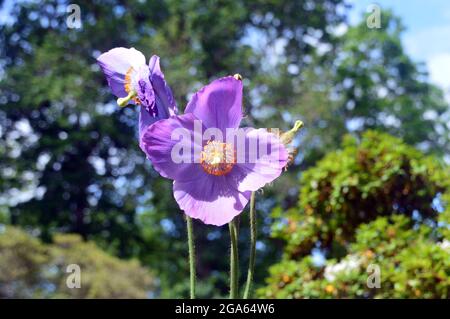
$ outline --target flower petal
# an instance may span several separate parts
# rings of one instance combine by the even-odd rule
[[[203,125],[207,128],[217,128],[223,131],[227,128],[237,128],[241,122],[242,116],[242,93],[243,89],[242,82],[230,76],[216,80],[204,87],[193,96],[185,109],[185,113],[193,113],[199,119],[203,121]]]
[[[147,78],[140,78],[137,82],[137,87],[136,91],[139,102],[151,116],[155,118],[159,116],[159,113],[156,104],[155,93],[149,79]],[[164,116],[165,119],[169,116]]]
[[[153,55],[149,61],[150,77],[151,82],[154,90],[156,94],[158,111],[161,115],[159,116],[162,118],[178,114],[177,106],[171,90],[165,80],[164,75],[160,67],[160,60],[159,56]]]
[[[106,77],[109,85],[114,95],[118,97],[123,97],[127,96],[124,86],[125,76],[130,67],[132,67],[136,70],[138,70],[140,66],[145,65],[145,56],[139,51],[133,48],[128,49],[128,48],[119,47],[110,50],[107,52],[100,55],[97,59],[98,63]]]
[[[240,162],[238,154],[238,162],[227,177],[234,180],[238,183],[237,189],[242,192],[249,191],[255,191],[263,187],[274,180],[281,174],[282,170],[286,165],[288,160],[288,152],[285,147],[281,142],[278,137],[264,129],[246,129],[245,153],[244,160]]]
[[[155,170],[159,172],[161,176],[171,179],[184,180],[191,180],[197,178],[202,171],[199,161],[202,148],[202,137],[203,129],[202,127],[194,133],[194,122],[196,119],[193,114],[186,114],[179,116],[174,116],[167,119],[159,120],[147,128],[142,135],[140,142],[140,146],[152,163]],[[141,112],[141,117],[147,115]]]
[[[141,149],[143,149],[142,142],[143,135],[149,126],[159,120],[159,118],[151,116],[144,106],[140,106],[139,119],[139,140],[141,145]]]
[[[190,217],[199,219],[206,224],[221,226],[229,222],[237,215],[243,211],[250,197],[250,192],[241,193],[234,187],[229,182],[224,176],[213,176],[205,173],[200,179],[182,182],[176,179],[173,186],[174,196],[181,209]]]

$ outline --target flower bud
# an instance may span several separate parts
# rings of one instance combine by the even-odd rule
[[[287,147],[289,143],[290,144],[297,134],[300,129],[304,126],[304,123],[302,121],[298,120],[297,120],[294,125],[294,127],[290,130],[281,134],[280,138],[284,145],[285,144]]]
[[[280,137],[279,137],[281,141],[285,146],[288,152],[288,162],[286,166],[286,168],[293,162],[295,155],[297,151],[291,144],[293,140],[299,131],[304,125],[303,121],[297,120],[294,125],[294,127],[290,130],[286,132],[280,134]]]
[[[242,81],[243,77],[241,75],[237,73],[237,75],[236,73],[233,77],[237,80]]]

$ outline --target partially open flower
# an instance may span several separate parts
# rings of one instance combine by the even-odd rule
[[[164,79],[164,75],[160,68],[159,57],[155,55],[151,57],[148,65],[146,65],[146,60],[144,55],[139,51],[133,48],[128,48],[118,47],[100,55],[97,60],[105,75],[109,85],[114,95],[118,97],[117,104],[122,107],[131,104],[140,105],[140,137],[148,126],[158,120],[177,114],[177,107],[171,90]]]

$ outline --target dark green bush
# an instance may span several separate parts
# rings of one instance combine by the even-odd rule
[[[300,181],[301,189],[298,207],[284,213],[279,208],[273,213],[276,218],[272,231],[273,236],[286,242],[282,261],[271,268],[267,286],[259,290],[260,296],[281,298],[348,297],[450,298],[450,238],[449,234],[450,210],[446,204],[449,200],[450,180],[449,168],[432,157],[428,157],[397,139],[385,134],[370,131],[365,133],[360,141],[350,137],[345,138],[341,150],[329,154],[314,167],[304,172]],[[377,264],[381,272],[381,288],[368,288],[366,283],[369,275],[367,268],[370,264]],[[314,262],[311,253],[316,247],[326,259],[323,263]]]

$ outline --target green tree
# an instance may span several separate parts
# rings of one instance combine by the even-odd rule
[[[317,49],[309,57],[313,62],[302,68],[292,60],[282,60],[267,72],[264,80],[260,81],[265,84],[264,92],[256,109],[259,120],[265,125],[273,125],[277,119],[281,128],[300,117],[306,125],[302,139],[302,151],[299,157],[305,167],[312,165],[326,153],[337,148],[343,136],[348,132],[359,137],[366,129],[379,129],[402,139],[407,143],[418,147],[427,153],[448,154],[450,150],[448,121],[450,117],[448,105],[441,90],[429,82],[426,68],[423,63],[416,63],[407,53],[401,41],[401,37],[405,29],[399,18],[389,11],[382,11],[381,29],[368,29],[365,18],[356,26],[344,26],[341,31],[335,31],[334,47],[316,43]],[[282,113],[276,110],[283,106]]]
[[[381,129],[386,132],[401,138],[408,144],[417,146],[424,151],[444,154],[449,152],[448,127],[445,126],[449,107],[444,98],[442,91],[427,81],[427,71],[424,64],[416,63],[408,56],[401,42],[401,36],[405,29],[399,18],[389,11],[383,11],[382,16],[382,29],[368,29],[364,22],[348,31],[344,36],[342,44],[337,53],[335,89],[340,97],[339,101],[338,114],[353,124],[351,129],[359,134],[368,129]]]
[[[124,261],[105,253],[101,250],[92,242],[83,242],[79,235],[64,234],[55,236],[54,242],[51,253],[53,264],[58,270],[57,274],[52,276],[52,280],[57,288],[55,297],[76,298],[147,298],[155,296],[155,280],[153,275],[136,260]],[[66,267],[71,264],[76,264],[80,266],[82,282],[80,289],[68,289],[66,283],[67,273],[65,273]]]
[[[0,297],[5,298],[132,298],[147,298],[155,295],[155,281],[153,276],[136,261],[123,261],[104,252],[91,242],[84,242],[79,235],[67,234],[59,234],[55,236],[55,244],[44,244],[40,240],[13,226],[3,226],[0,235]],[[80,266],[81,276],[80,288],[67,288],[67,279],[70,274],[66,272],[67,266],[73,264]]]
[[[278,208],[272,213],[277,219],[272,228],[272,236],[285,242],[282,261],[271,268],[266,287],[259,290],[260,296],[281,298],[336,297],[409,297],[448,298],[450,277],[448,256],[450,213],[450,168],[432,157],[428,157],[395,137],[368,130],[360,140],[347,136],[341,149],[327,155],[313,167],[304,172],[300,181],[301,188],[298,206],[285,212]],[[377,264],[381,271],[381,289],[369,289],[366,284],[367,274],[366,269],[369,264]],[[315,262],[311,254],[318,251],[325,259],[323,263]]]
[[[47,250],[40,240],[32,237],[17,228],[2,225],[0,233],[0,298],[10,298],[14,297],[21,298],[29,298],[33,296],[38,296],[43,294],[41,283],[46,280],[42,271],[50,258]]]

